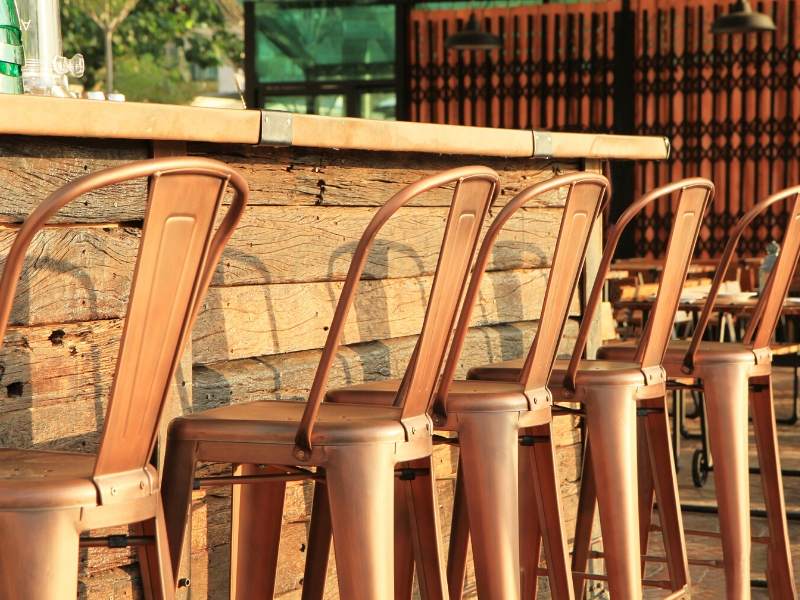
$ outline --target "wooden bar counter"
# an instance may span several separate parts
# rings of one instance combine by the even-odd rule
[[[0,95],[0,254],[7,253],[18,223],[51,191],[84,173],[156,155],[189,154],[215,157],[239,169],[251,186],[251,204],[221,263],[175,383],[169,415],[256,399],[305,399],[354,245],[377,206],[403,186],[431,172],[466,164],[486,164],[502,175],[501,205],[520,189],[560,172],[599,168],[601,159],[665,159],[670,149],[664,139],[505,130],[319,117],[264,111],[242,111]],[[102,423],[143,216],[147,185],[142,181],[93,194],[67,207],[32,245],[0,361],[0,445],[94,451]],[[397,215],[384,230],[371,256],[331,386],[400,374],[415,342],[439,244],[447,193],[433,193]],[[535,328],[564,198],[555,195],[520,212],[500,239],[462,359],[462,372],[472,365],[520,356],[527,348]],[[227,598],[230,489],[217,487],[194,495],[190,587],[181,589],[180,598]],[[81,597],[106,600],[139,597],[139,573],[131,551],[92,549],[81,554]],[[290,485],[285,509],[277,598],[300,598],[311,496],[310,487]],[[575,513],[579,439],[571,418],[557,419],[561,450],[560,464],[566,510]],[[455,449],[437,450],[444,529],[447,534]],[[595,235],[589,263],[599,260],[600,239]],[[563,349],[568,350],[578,327],[571,321]],[[336,597],[335,578],[329,577],[329,598]],[[221,473],[219,465],[206,465],[206,474]]]

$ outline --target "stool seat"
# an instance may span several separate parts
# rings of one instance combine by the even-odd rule
[[[641,368],[636,363],[619,360],[586,360],[580,362],[576,377],[576,384],[581,385],[595,385],[610,382],[617,384],[631,383],[636,385],[645,383]],[[502,381],[514,381],[518,379],[523,365],[523,359],[515,359],[474,368],[469,371],[468,378],[473,380]],[[549,386],[557,396],[557,389],[561,387],[568,367],[568,360],[557,360],[553,369]]]
[[[92,476],[96,459],[96,455],[66,452],[7,449],[0,449],[0,508],[44,508],[97,505],[97,489],[92,480]]]
[[[699,346],[695,358],[695,366],[718,364],[741,363],[755,364],[755,357],[751,346],[735,342],[724,342],[702,341]],[[664,358],[663,365],[669,377],[685,377],[686,373],[682,371],[683,362],[690,345],[689,340],[678,340],[670,342]],[[598,358],[615,361],[631,360],[635,354],[637,341],[633,340],[619,342],[615,342],[602,346],[598,351]]]
[[[506,383],[453,380],[447,399],[448,412],[504,412],[529,410],[529,404],[522,385],[515,383]],[[394,400],[401,383],[399,379],[363,383],[332,390],[327,393],[326,400],[332,403],[362,403],[391,404]]]
[[[169,435],[175,439],[184,440],[281,444],[294,445],[296,433],[306,405],[302,402],[290,401],[256,401],[216,408],[175,419],[171,424]],[[346,403],[321,403],[312,443],[316,445],[330,445],[366,442],[400,442],[405,440],[405,431],[401,423],[401,408],[389,406]]]

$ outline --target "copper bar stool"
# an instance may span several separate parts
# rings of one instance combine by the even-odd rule
[[[457,437],[437,438],[439,442],[460,445],[458,505],[455,512],[469,511],[478,591],[480,598],[510,600],[520,598],[519,551],[519,527],[520,513],[516,496],[521,466],[518,459],[519,438],[534,430],[549,441],[551,437],[551,395],[546,387],[569,311],[593,225],[604,203],[609,182],[599,174],[577,173],[554,178],[528,188],[513,197],[495,219],[485,237],[477,259],[433,409],[434,427],[441,432],[457,433]],[[496,239],[511,216],[520,208],[538,196],[567,187],[565,207],[540,318],[540,325],[523,367],[510,388],[498,388],[496,382],[453,380],[480,288]],[[568,562],[556,468],[552,453],[524,454],[525,472],[531,471],[533,488],[547,490],[529,510],[552,523],[545,535],[551,587],[555,598],[574,599]],[[433,583],[425,560],[435,549],[423,546],[425,538],[419,533],[432,518],[410,502],[407,509],[412,515],[409,528],[401,528],[397,541],[397,573],[404,573],[404,580],[396,584],[395,599],[411,598],[413,569],[409,568],[415,561],[423,599],[429,598]],[[387,380],[346,387],[328,392],[329,402],[390,402],[400,387],[400,380]],[[322,599],[325,563],[307,563],[307,580],[315,583],[304,592],[303,600]],[[449,580],[449,597],[461,597],[462,581]],[[327,546],[330,538],[319,533],[309,544]],[[321,504],[313,519],[320,519],[324,529],[324,508]]]
[[[599,507],[608,585],[612,597],[627,600],[642,597],[642,564],[637,483],[639,468],[647,468],[648,463],[672,464],[672,455],[660,440],[669,440],[665,401],[665,376],[661,363],[669,338],[680,295],[705,211],[713,195],[713,184],[706,179],[694,178],[679,181],[652,191],[629,207],[610,230],[598,273],[586,307],[570,364],[557,361],[550,385],[556,398],[579,402],[583,405],[586,427],[584,459],[572,565],[576,593],[581,596],[588,576],[585,572],[596,497]],[[629,222],[649,204],[674,194],[678,196],[659,292],[642,338],[630,361],[581,360],[592,322],[619,238]],[[666,540],[670,582],[653,582],[672,591],[672,596],[683,594],[688,585],[688,568],[677,491],[672,477],[657,473],[656,488],[662,519],[674,525],[675,535]],[[523,363],[518,359],[472,369],[469,378],[494,381],[512,381],[518,376]],[[536,550],[542,524],[532,523],[524,538]],[[535,554],[523,558],[523,569],[533,569],[536,563]],[[641,461],[637,460],[637,449],[641,453],[643,444],[647,451]],[[636,435],[639,427],[646,431],[646,440]],[[541,443],[533,436],[532,446],[535,450]],[[644,416],[644,423],[637,424],[637,413]],[[463,529],[464,525],[454,521],[454,526]],[[542,444],[551,452],[551,444]]]
[[[4,546],[0,553],[0,597],[4,600],[60,600],[77,595],[79,546],[109,545],[109,538],[80,538],[80,534],[92,529],[130,525],[138,534],[122,540],[137,547],[147,598],[172,598],[174,594],[157,471],[149,464],[164,400],[197,312],[224,247],[239,220],[247,200],[248,188],[241,176],[220,162],[199,158],[172,158],[142,161],[94,173],[78,179],[51,194],[23,223],[8,254],[0,283],[0,341],[5,334],[26,251],[33,238],[59,209],[86,193],[136,178],[151,177],[149,197],[121,343],[99,451],[96,455],[65,452],[0,449],[0,538]],[[235,191],[233,201],[216,232],[212,231],[224,191],[229,183]]]
[[[772,392],[772,363],[770,346],[800,255],[800,185],[775,193],[749,210],[732,230],[691,341],[677,341],[670,343],[664,362],[671,385],[682,387],[676,380],[693,380],[692,386],[704,392],[709,437],[715,460],[714,469],[716,494],[719,511],[727,598],[750,598],[750,557],[751,551],[748,449],[748,404],[753,422],[769,529],[767,576],[770,599],[796,598],[796,593],[788,534]],[[788,204],[788,218],[781,252],[755,308],[741,343],[719,343],[702,341],[718,292],[735,254],[742,233],[760,214],[782,201]],[[615,360],[631,355],[631,343],[608,345],[599,351],[604,357]],[[653,493],[643,488],[643,503],[648,504]],[[666,466],[662,463],[653,467],[663,470]]]
[[[426,411],[435,392],[486,214],[499,189],[497,173],[485,167],[462,167],[425,178],[401,190],[376,212],[355,250],[307,402],[257,401],[219,408],[176,419],[170,426],[165,472],[170,485],[162,488],[173,567],[177,566],[184,537],[196,461],[228,462],[237,465],[235,476],[224,481],[235,485],[232,522],[231,599],[273,597],[278,546],[286,480],[304,476],[325,482],[338,569],[340,596],[349,600],[384,600],[393,596],[393,538],[395,465],[418,459],[429,471],[432,446],[431,421]],[[397,210],[428,190],[455,185],[437,267],[421,332],[404,378],[401,391],[385,405],[323,403],[328,378],[370,249],[382,226]],[[416,500],[429,504],[434,517],[427,534],[436,551],[430,558],[429,567],[440,583],[434,598],[446,597],[438,557],[438,524],[430,478],[413,481]]]

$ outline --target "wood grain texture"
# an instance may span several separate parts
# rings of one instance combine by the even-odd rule
[[[124,317],[139,243],[141,230],[133,227],[108,226],[100,228],[59,228],[45,229],[34,238],[27,255],[24,270],[18,286],[11,318],[11,324],[30,325],[86,321]],[[15,236],[15,230],[0,228],[0,254],[2,265]]]
[[[241,358],[299,351],[323,346],[341,288],[341,282],[321,282],[317,283],[212,288],[199,314],[193,334],[194,362],[202,364]],[[344,330],[342,340],[345,344],[406,336],[416,333],[421,325],[433,277],[417,277],[362,282]],[[488,272],[482,283],[479,306],[474,310],[472,324],[479,325],[537,319],[547,282],[548,269]]]
[[[100,227],[47,228],[34,239],[17,293],[10,322],[19,325],[72,322],[123,317],[142,230],[136,227],[111,225]],[[347,207],[250,207],[224,255],[213,284],[226,286],[331,281],[343,281],[357,239],[375,212],[375,208]],[[407,208],[391,219],[379,237],[371,254],[364,277],[376,279],[399,278],[433,274],[447,210],[442,208]],[[520,269],[548,266],[558,228],[561,209],[531,209],[511,220],[498,241],[490,268],[494,270]],[[0,229],[0,259],[6,255],[15,236],[15,229]]]
[[[94,171],[147,158],[149,154],[148,144],[141,142],[109,142],[94,140],[0,136],[0,222],[20,222],[49,194],[70,181]],[[111,187],[82,197],[61,210],[54,218],[53,222],[115,222],[142,219],[146,196],[146,179]]]
[[[195,365],[193,372],[192,412],[255,399],[276,400],[305,400],[321,354],[319,349],[307,351],[220,362],[204,365]],[[341,347],[330,375],[329,387],[336,387],[373,380],[401,376],[411,355],[417,335],[357,344]],[[471,328],[459,362],[458,376],[464,376],[469,368],[483,364],[516,358],[527,352],[536,330],[536,324],[528,320],[497,325]],[[570,319],[560,352],[565,355],[570,352],[577,332],[577,323]]]
[[[300,206],[284,207],[250,206],[224,254],[213,285],[231,285],[325,281],[339,281],[344,279],[356,244],[377,209],[372,207],[318,207]],[[402,208],[383,227],[370,254],[364,276],[370,279],[401,278],[432,274],[435,268],[447,214],[447,208],[429,207]],[[489,270],[523,269],[549,266],[558,232],[562,210],[558,208],[522,210],[509,221],[497,241]]]
[[[251,189],[250,205],[376,206],[384,204],[389,197],[407,185],[423,177],[446,169],[477,164],[495,169],[501,176],[502,189],[496,204],[501,205],[520,190],[539,181],[551,178],[554,174],[576,170],[576,163],[550,161],[542,159],[512,159],[466,156],[421,155],[412,153],[320,150],[301,148],[283,148],[212,146],[205,144],[189,144],[189,153],[212,156],[234,167],[246,178]],[[452,193],[445,190],[434,190],[414,200],[412,204],[420,206],[444,206],[449,204]],[[564,194],[552,193],[542,199],[537,206],[563,206]]]

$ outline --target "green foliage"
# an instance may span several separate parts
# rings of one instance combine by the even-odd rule
[[[141,95],[140,89],[128,87],[132,81],[140,81],[142,74],[160,72],[159,80],[165,84],[159,93],[158,87],[149,86],[153,94],[148,100],[165,101],[172,94],[166,88],[174,82],[188,82],[187,63],[195,64],[204,69],[228,62],[238,66],[243,61],[243,42],[237,32],[233,32],[221,5],[217,1],[201,0],[139,0],[129,16],[119,25],[114,36],[114,54],[118,62],[118,70],[125,69],[125,76],[120,71],[115,87],[130,98]],[[101,29],[79,7],[80,0],[62,0],[61,7],[65,54],[70,55],[76,52],[84,53],[86,63],[85,85],[89,88],[96,87],[103,79],[104,49]]]
[[[145,54],[139,57],[125,55],[116,61],[116,89],[123,90],[128,101],[151,101],[156,100],[161,103],[176,104],[186,104],[203,91],[204,84],[184,79],[176,69],[170,69],[166,67],[150,54]]]

